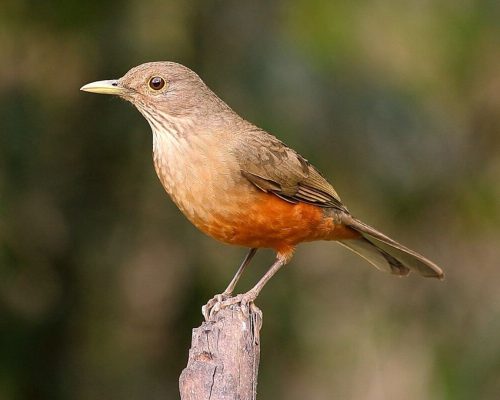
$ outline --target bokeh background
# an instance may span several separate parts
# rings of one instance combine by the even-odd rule
[[[148,60],[173,60],[190,66],[237,112],[294,146],[329,178],[353,213],[443,265],[448,277],[443,283],[412,276],[402,279],[375,271],[366,262],[333,243],[317,243],[300,246],[292,263],[270,282],[257,302],[264,312],[259,399],[499,399],[500,391],[500,4],[492,0],[428,1],[365,0],[360,2],[307,0],[271,1],[134,0],[45,2],[1,0],[0,15],[0,400],[177,399],[177,379],[187,360],[191,329],[201,323],[200,307],[212,295],[223,290],[243,256],[245,250],[223,246],[195,230],[167,198],[152,168],[150,128],[137,111],[121,100],[78,92],[82,83],[121,76],[130,68]],[[251,287],[273,259],[271,251],[259,254],[239,286],[240,292]]]

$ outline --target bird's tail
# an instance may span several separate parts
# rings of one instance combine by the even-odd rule
[[[345,215],[344,224],[349,227],[360,233],[361,237],[353,239],[343,240],[338,242],[345,246],[365,259],[378,269],[398,275],[408,275],[410,271],[414,271],[425,277],[432,277],[444,279],[444,272],[437,265],[414,251],[409,249],[364,223],[349,215]]]

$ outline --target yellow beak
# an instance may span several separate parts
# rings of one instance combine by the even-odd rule
[[[103,81],[98,81],[87,84],[81,87],[80,90],[88,92],[102,94],[121,95],[125,93],[126,89],[120,86],[119,85],[117,80],[101,80]]]

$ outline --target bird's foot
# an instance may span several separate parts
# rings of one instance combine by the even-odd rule
[[[249,316],[251,311],[261,315],[261,311],[254,305],[254,301],[258,293],[251,290],[249,292],[232,296],[226,293],[218,294],[208,301],[207,304],[202,307],[202,313],[206,321],[213,320],[216,313],[223,309],[230,307],[234,305],[239,305],[245,316]]]
[[[221,309],[221,304],[225,301],[230,298],[231,295],[226,293],[222,293],[216,295],[211,299],[203,306],[202,307],[202,315],[204,316],[205,320],[206,321],[210,321],[208,320],[212,319],[213,315]]]

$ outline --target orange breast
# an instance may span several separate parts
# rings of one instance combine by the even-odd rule
[[[273,195],[259,191],[214,214],[210,221],[192,221],[204,232],[222,242],[254,248],[273,248],[279,251],[289,251],[297,244],[304,241],[325,240],[338,240],[358,237],[359,233],[341,224],[335,224],[333,216],[328,216],[324,209],[316,206],[302,203],[292,204]]]

